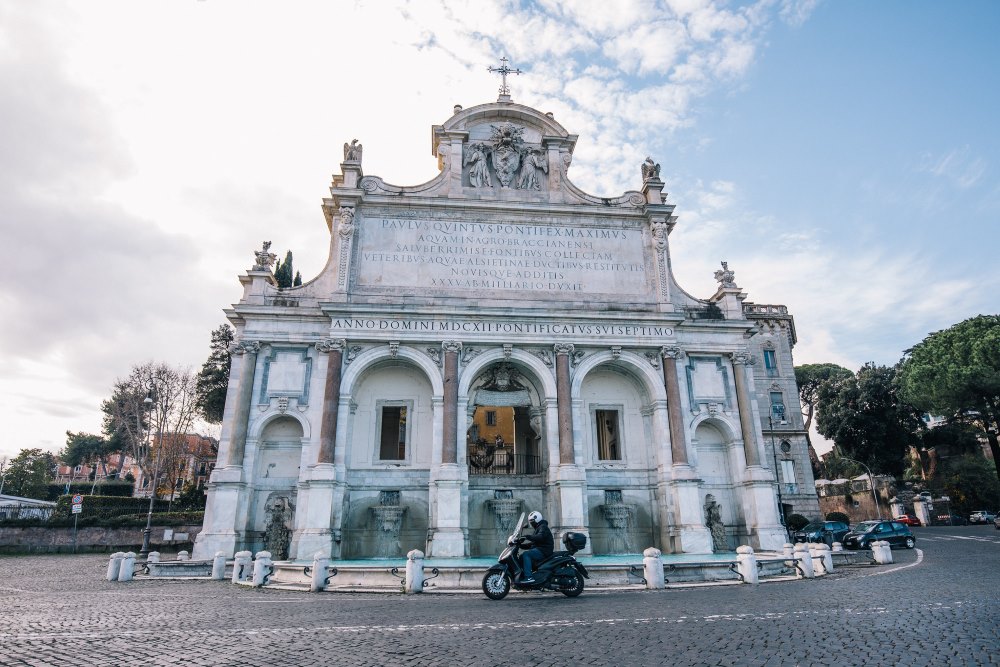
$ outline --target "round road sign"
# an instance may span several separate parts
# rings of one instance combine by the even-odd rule
[[[76,505],[80,505],[83,501],[83,497],[79,494],[75,494],[72,499],[72,504]]]

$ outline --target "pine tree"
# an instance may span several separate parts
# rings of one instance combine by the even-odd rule
[[[293,286],[293,258],[292,251],[288,250],[284,262],[278,261],[274,275],[278,288],[283,289],[288,288]]]
[[[293,283],[293,287],[297,287],[302,285],[302,280],[301,273],[297,271],[296,270]]]
[[[229,324],[223,324],[211,333],[210,354],[197,377],[196,391],[198,408],[205,420],[211,423],[220,423],[222,420],[229,380],[231,360],[229,348],[234,339],[234,330]],[[290,261],[290,253],[287,261]]]

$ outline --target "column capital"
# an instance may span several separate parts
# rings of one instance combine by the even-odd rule
[[[574,345],[570,343],[556,343],[553,347],[554,351],[556,355],[569,355],[573,353],[575,349]]]
[[[671,346],[662,346],[660,350],[661,356],[665,358],[675,359],[679,359],[683,353],[683,351],[681,347],[675,345]]]
[[[744,350],[731,353],[732,361],[734,365],[753,366],[756,362],[754,357],[748,350]]]
[[[241,355],[247,353],[256,354],[260,351],[261,345],[260,341],[252,340],[245,341],[239,341],[230,345],[229,350],[231,354]]]
[[[463,346],[462,342],[453,340],[446,340],[442,342],[442,346],[443,350],[447,353],[457,353],[461,351]]]
[[[327,353],[337,351],[341,352],[346,348],[347,342],[345,338],[328,338],[316,342],[315,345],[317,351]]]

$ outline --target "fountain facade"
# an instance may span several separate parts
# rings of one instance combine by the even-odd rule
[[[623,502],[622,490],[604,490],[605,503],[599,508],[608,525],[607,542],[607,553],[635,553],[636,549],[632,543],[630,531],[635,513],[635,506]]]
[[[400,536],[403,518],[407,508],[400,504],[400,490],[384,490],[379,492],[379,504],[370,508],[375,524],[375,558],[391,558],[401,555]]]

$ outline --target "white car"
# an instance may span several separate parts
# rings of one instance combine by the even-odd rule
[[[969,517],[969,521],[971,524],[992,523],[996,518],[996,513],[983,510],[981,511],[973,512]]]

